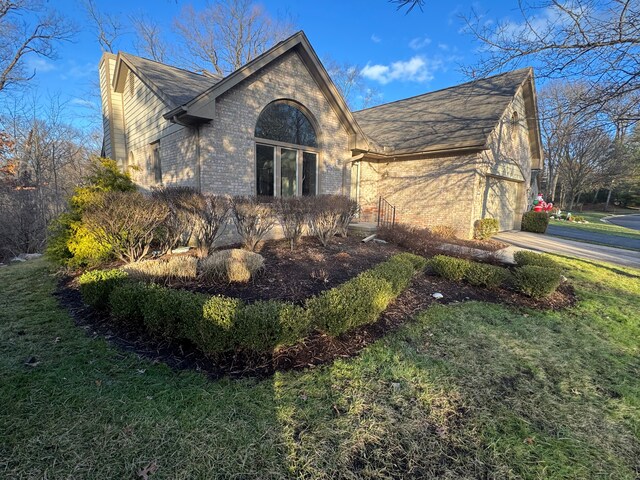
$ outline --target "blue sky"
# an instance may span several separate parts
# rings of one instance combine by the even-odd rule
[[[456,84],[467,80],[459,70],[459,65],[473,63],[478,45],[461,31],[463,25],[458,15],[469,13],[472,8],[487,14],[488,19],[517,18],[517,3],[494,0],[461,3],[427,0],[424,11],[416,9],[407,15],[385,0],[354,1],[264,0],[259,3],[272,15],[289,15],[297,28],[304,30],[320,57],[329,56],[340,62],[354,63],[361,66],[368,83],[380,91],[382,102],[387,102]],[[58,93],[67,101],[76,123],[82,125],[99,122],[98,110],[83,108],[88,105],[97,103],[97,99],[91,96],[91,83],[96,81],[98,62],[101,50],[77,0],[57,0],[49,4],[79,25],[81,29],[74,42],[61,45],[57,60],[31,58],[28,65],[37,73],[33,83],[41,97]],[[110,13],[125,16],[141,13],[156,20],[169,32],[173,19],[187,3],[192,3],[196,8],[205,2],[199,1],[188,2],[181,0],[106,1],[96,0],[97,6]],[[133,35],[127,35],[120,42],[121,50],[132,50]]]

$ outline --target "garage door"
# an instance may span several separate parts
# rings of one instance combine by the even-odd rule
[[[486,182],[485,191],[483,197],[483,218],[494,218],[498,220],[500,224],[500,231],[506,230],[510,230],[519,228],[520,215],[519,214],[520,209],[518,204],[519,194],[522,183],[500,179],[493,177],[487,177]]]

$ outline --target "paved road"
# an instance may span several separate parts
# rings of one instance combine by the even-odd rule
[[[640,239],[636,239],[604,233],[595,232],[559,225],[549,225],[546,233],[550,235],[559,236],[579,240],[607,245],[615,247],[640,250]],[[640,216],[638,216],[639,228],[640,230]]]
[[[628,267],[640,268],[640,252],[600,245],[589,244],[581,242],[546,235],[517,231],[510,231],[508,232],[502,232],[493,238],[520,248],[576,257],[583,259],[607,262]],[[507,250],[514,250],[510,248]]]
[[[613,224],[624,227],[636,230],[640,230],[640,214],[633,214],[629,215],[625,215],[612,217],[607,218],[608,221]]]

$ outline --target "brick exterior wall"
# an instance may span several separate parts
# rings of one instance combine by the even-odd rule
[[[378,198],[381,196],[396,207],[396,222],[424,227],[431,227],[445,225],[453,227],[459,236],[467,238],[471,235],[475,212],[474,201],[480,178],[478,171],[478,156],[472,155],[388,161],[362,161],[360,175],[360,193],[359,198],[362,208],[364,221],[375,221],[377,217]]]
[[[215,107],[215,121],[201,128],[202,178],[203,191],[236,195],[250,195],[255,193],[255,147],[254,132],[258,116],[270,102],[281,99],[293,100],[304,106],[312,116],[312,121],[317,127],[320,148],[318,181],[319,193],[348,193],[348,177],[344,170],[351,155],[347,132],[296,52],[289,52],[218,98]]]

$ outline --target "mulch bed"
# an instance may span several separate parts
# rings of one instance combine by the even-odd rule
[[[236,353],[223,356],[214,362],[189,344],[178,345],[158,342],[142,331],[125,329],[112,324],[107,314],[92,309],[83,304],[80,294],[71,277],[62,280],[56,293],[59,302],[71,313],[77,324],[84,328],[90,336],[104,338],[119,348],[134,353],[158,363],[162,362],[175,369],[191,369],[204,372],[214,379],[226,376],[234,378],[245,377],[265,378],[277,371],[299,370],[314,367],[331,362],[339,358],[347,358],[357,355],[363,348],[409,321],[414,315],[436,302],[445,304],[475,300],[506,304],[519,308],[549,309],[558,310],[574,305],[576,299],[573,287],[565,282],[554,294],[538,301],[504,289],[490,290],[445,280],[439,277],[420,274],[413,281],[410,287],[391,304],[376,323],[363,326],[336,338],[316,332],[297,345],[282,349],[273,354],[260,356]],[[437,292],[443,294],[442,300],[435,300],[431,295]]]
[[[210,294],[218,294],[241,299],[247,302],[272,299],[294,302],[300,304],[306,299],[345,282],[351,278],[385,260],[402,250],[394,245],[372,241],[364,243],[358,237],[334,238],[330,244],[324,247],[313,237],[304,237],[292,252],[287,240],[271,240],[260,244],[257,251],[265,258],[265,268],[248,283],[209,282],[205,284],[194,282],[183,282],[172,286]]]

